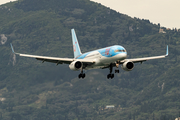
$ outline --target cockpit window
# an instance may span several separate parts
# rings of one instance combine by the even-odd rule
[[[116,52],[126,52],[126,50],[121,50],[117,49],[117,50],[114,51]]]

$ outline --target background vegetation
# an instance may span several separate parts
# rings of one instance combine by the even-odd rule
[[[0,105],[0,119],[5,120],[62,120],[107,120],[111,119],[124,120],[173,120],[179,115],[180,103],[180,70],[179,60],[180,46],[180,32],[176,29],[172,30],[163,28],[166,33],[159,33],[160,25],[153,24],[148,20],[133,18],[115,11],[93,2],[86,0],[20,0],[18,1],[0,6],[0,32],[1,36],[0,51],[0,96],[1,100]],[[34,59],[15,56],[12,54],[9,43],[13,43],[16,52],[59,57],[73,57],[70,29],[75,28],[78,37],[82,52],[86,52],[91,50],[113,45],[118,44],[123,45],[128,52],[128,58],[144,57],[165,54],[166,49],[166,45],[169,45],[169,57],[165,59],[148,61],[142,64],[136,64],[135,69],[129,73],[122,70],[117,74],[113,80],[105,79],[110,70],[98,70],[86,71],[87,77],[83,80],[77,78],[78,72],[70,71],[67,65],[61,65],[57,66],[51,63],[42,63]],[[115,109],[105,109],[106,105],[115,105]]]

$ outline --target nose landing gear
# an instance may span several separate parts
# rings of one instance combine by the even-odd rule
[[[116,68],[115,73],[119,73],[119,68],[118,70],[119,66],[119,63],[116,63]]]
[[[119,73],[119,70],[115,70],[115,73]]]
[[[107,75],[108,80],[109,78],[113,79],[114,78],[114,74],[111,74],[111,73]]]

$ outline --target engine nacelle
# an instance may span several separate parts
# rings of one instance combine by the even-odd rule
[[[69,67],[70,69],[76,71],[82,68],[83,67],[83,63],[79,61],[75,61],[73,62],[69,65]]]
[[[124,62],[122,66],[122,69],[126,71],[131,71],[134,67],[134,63],[130,61],[126,61],[128,62]]]

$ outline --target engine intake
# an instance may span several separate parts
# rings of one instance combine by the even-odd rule
[[[134,63],[130,61],[126,61],[128,62],[124,62],[122,66],[122,69],[126,71],[130,71],[133,70],[134,66]]]
[[[73,62],[69,65],[69,67],[70,69],[75,71],[81,69],[83,65],[83,63],[79,61],[75,61]]]

